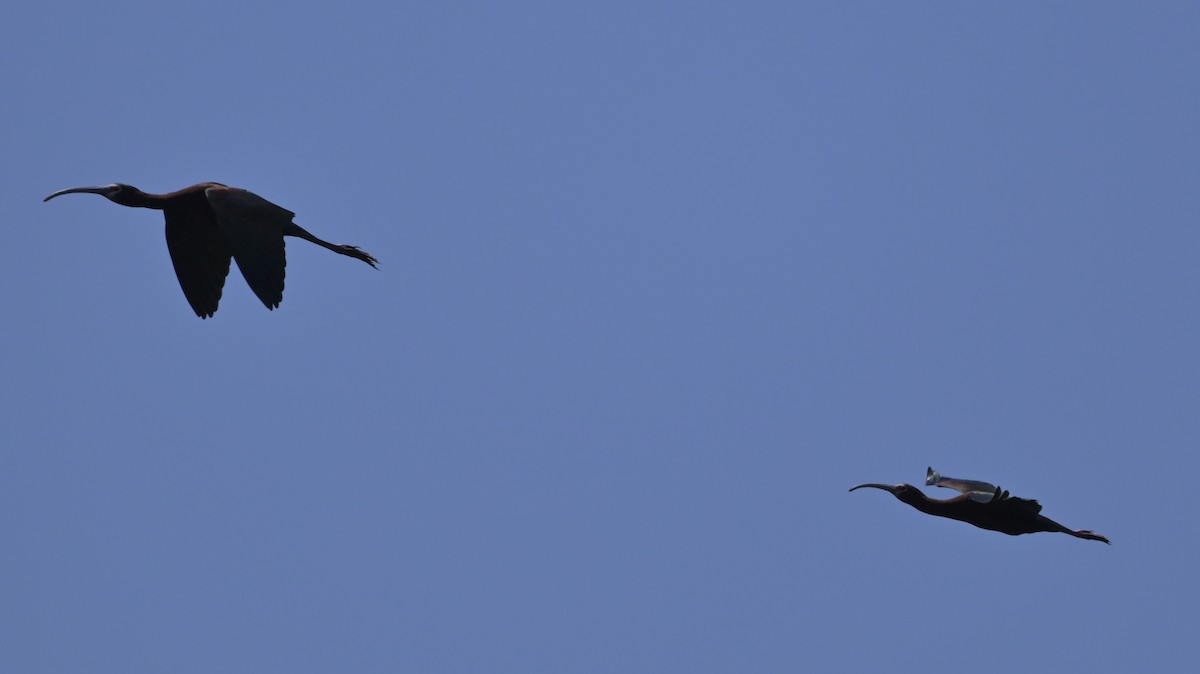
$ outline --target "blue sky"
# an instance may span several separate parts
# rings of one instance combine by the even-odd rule
[[[24,3],[0,27],[4,161],[0,195],[8,239],[0,254],[5,303],[0,470],[0,670],[16,672],[865,672],[889,666],[912,672],[973,662],[972,671],[1169,671],[1191,660],[1200,611],[1193,476],[1200,472],[1197,180],[1200,170],[1199,11],[1193,3],[538,3],[117,3]],[[380,259],[380,271],[293,239],[282,307],[267,312],[234,270],[215,318],[196,319],[174,280],[159,212],[122,208],[90,194],[40,202],[55,189],[120,181],[160,193],[208,179],[246,188],[297,213],[297,223],[329,241],[359,245]],[[1041,500],[1050,518],[1110,536],[1113,547],[1054,534],[1011,537],[920,514],[879,491],[845,492],[857,482],[922,482],[926,465]]]

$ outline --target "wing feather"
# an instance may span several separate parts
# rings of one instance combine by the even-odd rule
[[[987,504],[998,508],[1015,509],[1023,510],[1033,514],[1039,514],[1042,509],[1040,503],[1036,500],[1011,496],[1009,492],[1001,489],[997,486],[994,498]]]
[[[217,226],[231,249],[232,255],[248,284],[264,305],[271,309],[279,306],[284,291],[286,262],[283,229],[292,221],[293,213],[245,190],[215,185],[204,191],[216,217]]]
[[[217,310],[230,264],[231,252],[210,217],[191,208],[165,209],[166,229],[166,238],[173,265],[183,293],[196,314],[202,318],[211,317]]]
[[[992,484],[980,481],[960,479],[943,476],[928,466],[926,485],[950,488],[968,496],[973,500],[983,503],[990,502],[993,498],[993,493],[997,488]]]

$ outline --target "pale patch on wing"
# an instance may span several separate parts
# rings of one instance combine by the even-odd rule
[[[968,496],[971,500],[983,503],[991,502],[998,492],[996,486],[982,481],[966,480],[941,476],[938,472],[929,467],[927,471],[927,485],[954,489]]]

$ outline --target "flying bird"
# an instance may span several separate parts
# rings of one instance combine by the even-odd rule
[[[1040,532],[1061,532],[1078,538],[1101,541],[1110,545],[1108,538],[1088,530],[1072,530],[1040,514],[1042,507],[1037,501],[1010,496],[1009,492],[984,482],[943,477],[928,467],[927,484],[955,489],[962,492],[959,496],[944,500],[932,499],[926,496],[917,488],[908,484],[893,485],[870,483],[854,486],[849,491],[867,487],[889,491],[901,501],[927,514],[963,521],[980,528],[1016,535]]]
[[[204,182],[167,194],[149,194],[129,185],[117,183],[101,187],[80,187],[62,190],[47,196],[44,202],[65,194],[80,193],[98,194],[119,205],[163,210],[165,218],[168,249],[182,290],[193,310],[201,319],[213,316],[218,307],[231,259],[235,260],[250,288],[269,310],[278,307],[282,300],[286,267],[284,236],[297,237],[376,267],[377,260],[357,247],[328,243],[293,223],[293,213],[248,191],[212,182]]]

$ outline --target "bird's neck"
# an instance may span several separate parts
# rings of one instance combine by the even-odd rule
[[[169,195],[159,195],[146,193],[135,189],[133,190],[127,190],[117,195],[109,197],[113,202],[123,206],[132,207],[147,208],[159,210],[164,210],[169,204],[166,198]]]
[[[908,498],[903,499],[906,503],[920,511],[930,514],[938,514],[934,512],[935,508],[930,499],[919,492],[914,491]]]

